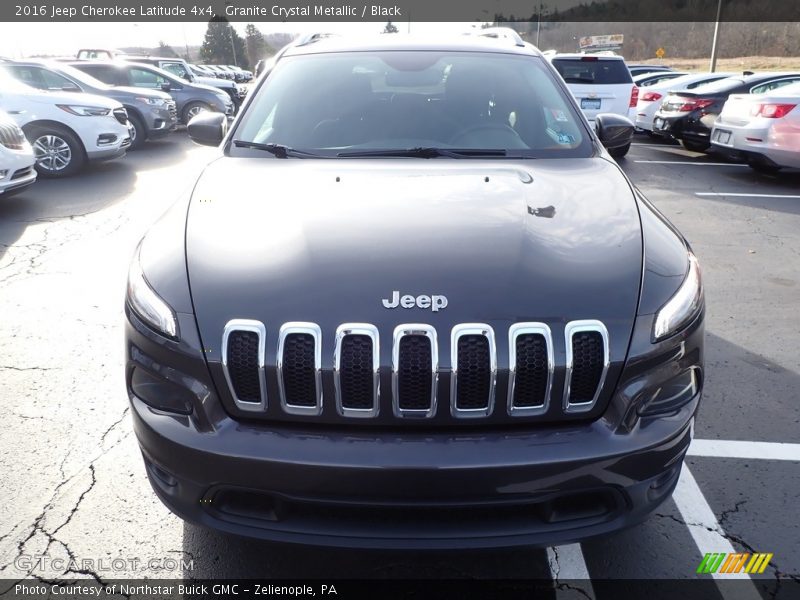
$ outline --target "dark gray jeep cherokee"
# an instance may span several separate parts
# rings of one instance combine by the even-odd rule
[[[280,541],[353,547],[454,548],[567,543],[636,524],[670,496],[691,438],[703,380],[703,296],[698,264],[682,235],[638,192],[604,148],[630,142],[630,122],[602,114],[592,130],[561,79],[539,52],[518,40],[464,36],[429,43],[397,35],[370,41],[316,39],[285,48],[256,87],[228,132],[225,115],[208,113],[195,117],[188,130],[195,141],[220,146],[220,154],[141,242],[130,271],[126,304],[127,385],[137,434],[152,487],[166,505],[184,519],[232,533]]]

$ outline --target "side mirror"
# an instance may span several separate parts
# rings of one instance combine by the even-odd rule
[[[204,111],[198,114],[191,119],[187,126],[187,131],[190,138],[196,143],[201,145],[214,146],[219,145],[227,133],[228,123],[226,115],[219,112]]]
[[[164,81],[166,82],[162,82],[160,87],[162,91],[166,92],[170,91],[172,87],[170,82],[168,81]]]
[[[609,150],[620,148],[629,145],[632,141],[634,134],[634,124],[628,119],[619,115],[608,113],[603,113],[596,116],[595,121],[595,126],[598,137],[605,148]]]

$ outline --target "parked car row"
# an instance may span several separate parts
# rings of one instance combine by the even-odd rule
[[[149,141],[163,137],[201,112],[214,111],[232,117],[236,107],[231,96],[219,88],[198,83],[195,78],[185,79],[150,62],[139,63],[127,60],[27,60],[0,60],[0,193],[17,191],[34,182],[37,176],[57,178],[76,174],[88,161],[113,159],[124,156],[128,150],[140,148]]]

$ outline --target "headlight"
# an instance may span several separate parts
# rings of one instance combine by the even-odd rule
[[[166,106],[169,100],[160,98],[153,98],[137,97],[136,99],[140,101],[148,104],[152,106],[157,106],[161,107]]]
[[[653,328],[653,342],[658,341],[676,333],[693,319],[702,307],[703,301],[703,292],[700,269],[695,255],[689,254],[689,269],[685,279],[678,290],[662,308],[657,312]]]
[[[138,247],[130,267],[127,286],[127,299],[135,313],[150,326],[160,332],[171,337],[177,337],[177,323],[175,315],[171,308],[155,293],[146,280],[140,265],[140,249]]]
[[[56,105],[61,109],[71,114],[79,116],[106,116],[111,113],[111,109],[101,107],[78,105]]]

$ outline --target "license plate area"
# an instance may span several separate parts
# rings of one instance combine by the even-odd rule
[[[716,130],[713,137],[713,141],[723,144],[727,144],[730,142],[731,132],[724,130]]]
[[[581,109],[598,110],[601,108],[601,99],[587,98],[581,98]]]

